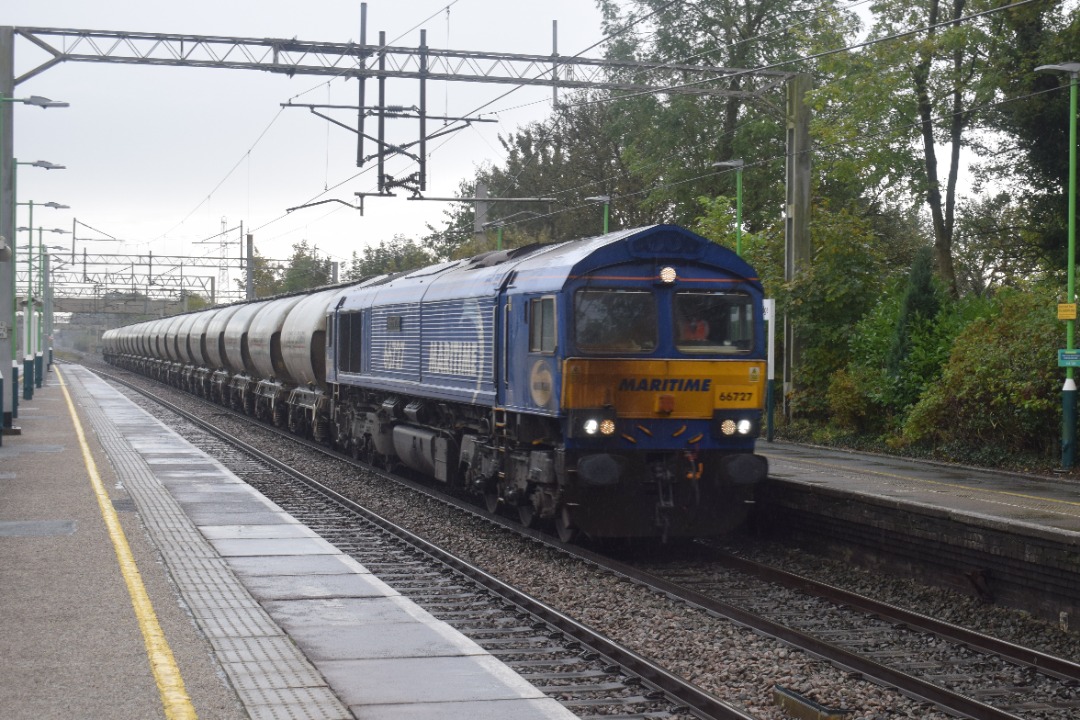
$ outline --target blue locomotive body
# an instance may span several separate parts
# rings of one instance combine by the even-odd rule
[[[766,461],[753,453],[764,405],[765,349],[761,286],[752,268],[732,252],[678,226],[656,225],[580,240],[499,251],[319,292],[319,300],[272,299],[251,323],[242,312],[214,309],[221,321],[149,323],[106,333],[106,351],[111,359],[148,368],[165,377],[218,377],[208,394],[226,402],[228,391],[213,393],[213,387],[236,388],[229,403],[382,466],[403,465],[482,497],[490,510],[511,509],[528,525],[552,522],[561,537],[701,536],[726,532],[741,524],[755,485],[767,472]],[[244,373],[232,371],[225,360],[246,355],[250,328],[252,348],[265,354],[261,364],[244,361]],[[183,327],[205,328],[203,336],[186,339],[191,352],[184,354]],[[210,368],[185,369],[184,358],[210,363]],[[260,377],[259,367],[279,368],[278,377]]]
[[[553,518],[565,537],[580,530],[594,536],[705,534],[737,525],[753,484],[765,474],[764,460],[752,454],[763,402],[765,355],[761,287],[751,267],[729,251],[679,227],[659,225],[554,245],[520,248],[427,268],[347,290],[329,316],[328,379],[335,392],[335,426],[360,457],[392,459],[483,495],[492,510],[504,504],[517,509],[525,523]],[[705,311],[715,328],[714,338],[680,341],[681,310]],[[598,505],[618,510],[600,517],[593,509]]]

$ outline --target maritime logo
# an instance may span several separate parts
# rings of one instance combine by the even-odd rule
[[[618,391],[623,392],[709,392],[712,387],[712,378],[621,378],[618,387]]]
[[[474,342],[446,341],[430,342],[428,346],[428,358],[427,373],[473,377],[481,375],[482,367],[480,348],[479,344]]]
[[[529,379],[529,389],[532,400],[538,407],[548,407],[552,400],[554,389],[554,379],[550,368],[544,360],[537,360],[531,368]]]
[[[405,341],[387,341],[383,350],[383,365],[385,369],[392,370],[400,370],[404,369]]]

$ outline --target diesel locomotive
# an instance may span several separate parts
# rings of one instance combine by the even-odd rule
[[[677,225],[656,225],[572,241],[515,248],[310,292],[228,305],[109,330],[103,336],[107,361],[147,374],[384,467],[404,466],[482,499],[490,510],[507,509],[527,525],[552,524],[561,538],[697,537],[727,533],[743,521],[756,484],[767,475],[767,460],[753,452],[762,417],[766,372],[763,290],[754,270],[734,253]]]

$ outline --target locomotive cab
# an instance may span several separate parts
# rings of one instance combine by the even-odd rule
[[[559,292],[530,294],[524,268],[508,291],[508,318],[521,305],[520,325],[507,321],[506,407],[533,416],[528,425],[541,428],[517,439],[530,447],[526,469],[504,479],[503,497],[526,506],[523,516],[551,517],[566,538],[580,531],[594,537],[670,536],[722,534],[741,524],[755,485],[768,471],[764,458],[753,454],[764,402],[765,357],[761,287],[749,266],[729,251],[680,229],[660,226],[589,254],[576,263]],[[538,449],[550,446],[550,458],[538,456]]]

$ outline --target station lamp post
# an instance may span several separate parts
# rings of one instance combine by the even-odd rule
[[[10,67],[11,59],[7,54],[10,49],[10,38],[4,40],[5,56],[0,58],[0,64],[6,68],[6,72],[0,72],[0,234],[11,243],[10,273],[6,276],[0,271],[0,358],[6,357],[5,343],[10,347],[13,361],[11,383],[12,391],[10,401],[0,385],[0,395],[2,399],[4,432],[17,433],[12,421],[17,415],[18,382],[17,375],[18,369],[14,319],[15,315],[15,265],[14,228],[16,224],[14,214],[15,191],[14,184],[12,105],[16,103],[44,108],[68,107],[68,103],[34,95],[24,98],[12,97],[14,86]]]
[[[742,177],[744,162],[741,158],[731,160],[713,163],[713,167],[719,168],[724,167],[734,168],[736,171],[736,253],[741,257],[742,245],[742,204],[743,186]]]
[[[1068,214],[1068,245],[1067,302],[1075,308],[1076,216],[1077,172],[1077,127],[1078,81],[1080,77],[1080,62],[1072,62],[1060,65],[1045,65],[1035,68],[1036,72],[1049,71],[1067,73],[1070,78],[1069,149]],[[1062,433],[1062,470],[1069,470],[1074,466],[1077,435],[1076,387],[1073,366],[1067,364],[1065,381],[1062,393],[1063,410]],[[1075,348],[1075,319],[1068,319],[1067,324],[1066,353],[1072,355]]]
[[[43,326],[44,340],[43,347],[45,366],[42,376],[44,378],[44,372],[51,372],[53,364],[54,328],[54,296],[52,258],[50,251],[66,251],[66,248],[59,246],[42,246],[42,281],[44,303]],[[64,260],[60,260],[61,266]]]
[[[43,230],[39,228],[39,241],[37,295],[39,299],[37,318],[37,338],[36,351],[34,355],[35,369],[35,385],[39,388],[43,387],[46,367],[46,363],[51,368],[51,351],[46,344],[46,338],[51,337],[51,279],[49,275],[49,255],[42,237]],[[65,235],[68,231],[63,229],[55,228],[51,232]]]
[[[33,207],[35,203],[31,200],[24,203],[14,202],[14,209],[23,206],[29,207],[30,213],[26,228],[18,228],[18,231],[30,230],[29,252],[27,258],[28,275],[26,299],[26,310],[23,315],[23,324],[25,341],[23,345],[23,397],[28,400],[32,397],[35,386],[41,387],[44,361],[36,352],[41,346],[41,319],[32,302],[33,294]],[[20,163],[16,159],[12,175],[12,186],[17,189],[15,182],[19,165],[29,165],[46,169],[67,169],[63,166],[44,160]],[[15,327],[15,313],[16,297],[15,272],[16,261],[13,257],[12,264],[12,327]],[[38,207],[48,207],[54,209],[70,209],[69,206],[54,202],[38,203]],[[12,346],[12,366],[18,366],[18,359],[13,341]],[[37,335],[33,330],[32,325],[35,319],[38,323]],[[41,245],[41,228],[38,227],[38,244]],[[65,230],[53,230],[49,232],[68,232]],[[27,388],[31,389],[27,397]],[[14,253],[14,242],[12,248]],[[32,342],[38,340],[37,344]]]
[[[23,399],[30,400],[33,396],[33,387],[42,387],[43,367],[43,355],[40,348],[42,337],[41,319],[42,305],[41,285],[43,269],[39,267],[39,275],[35,286],[34,265],[33,227],[18,227],[17,231],[29,230],[30,241],[28,245],[27,260],[28,271],[27,280],[26,307],[24,314],[24,350],[25,354],[23,366]],[[42,254],[41,248],[44,244],[42,236],[45,231],[62,234],[70,231],[58,228],[46,229],[38,227],[39,248],[38,255]],[[43,260],[40,256],[38,262],[40,266]]]
[[[12,396],[12,417],[18,417],[14,395],[18,393],[18,341],[15,336],[18,288],[15,281],[15,267],[17,263],[17,245],[15,241],[16,233],[12,232],[11,248],[11,333]],[[33,201],[18,203],[18,165],[25,165],[47,169],[67,169],[67,167],[45,160],[25,161],[11,160],[11,217],[13,226],[19,204],[30,207],[30,215],[26,228],[33,228]],[[30,344],[28,330],[22,336],[27,339],[23,346],[23,397],[29,400],[33,395],[33,364],[36,358],[29,352]],[[38,206],[67,209],[67,205],[50,202]],[[31,309],[28,294],[27,311],[23,316],[24,325],[28,324]],[[30,234],[30,245],[33,246],[33,233],[31,229]],[[61,107],[67,107],[66,103]]]
[[[608,234],[609,228],[609,208],[611,199],[611,195],[602,195],[584,198],[586,201],[597,202],[603,202],[603,234]]]

